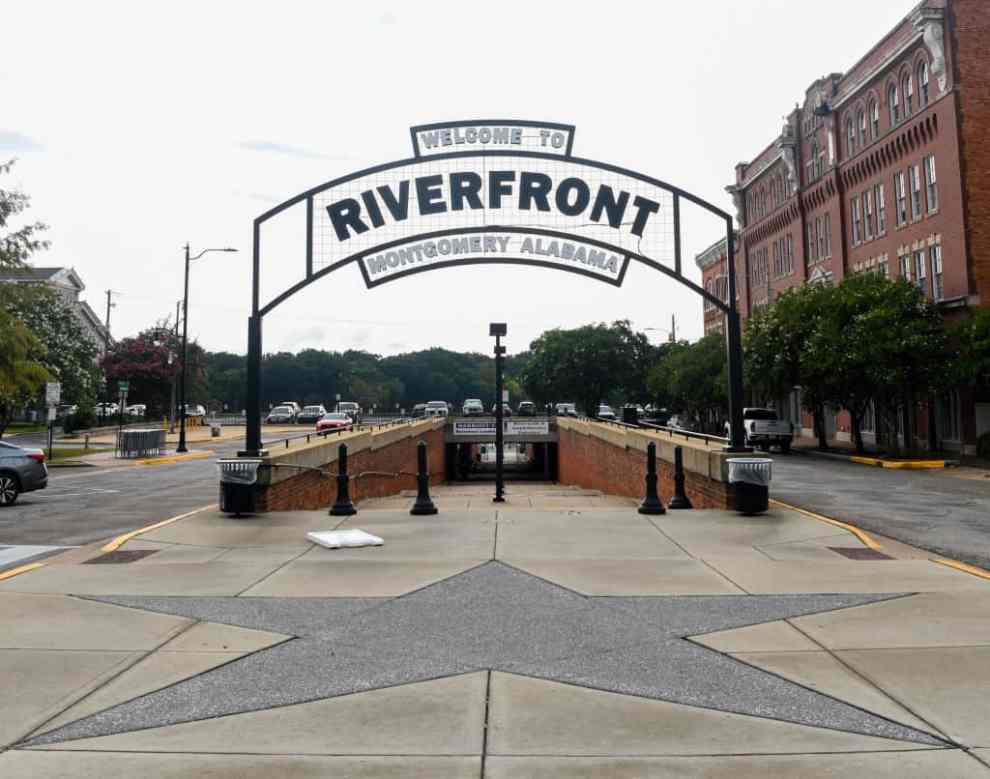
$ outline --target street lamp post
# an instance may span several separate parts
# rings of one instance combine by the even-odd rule
[[[188,317],[189,266],[191,262],[210,252],[237,252],[236,248],[216,248],[206,249],[194,256],[190,256],[190,247],[188,242],[185,246],[185,265],[183,311],[182,362],[180,368],[181,372],[180,379],[180,436],[177,448],[177,453],[184,453],[188,451],[186,445],[186,374],[187,352]]]
[[[490,336],[494,336],[496,340],[495,349],[495,371],[496,389],[495,412],[496,480],[496,492],[493,502],[504,502],[504,488],[503,469],[504,465],[503,454],[503,408],[502,404],[503,386],[503,357],[506,351],[505,347],[501,345],[500,338],[508,333],[506,323],[490,323]]]

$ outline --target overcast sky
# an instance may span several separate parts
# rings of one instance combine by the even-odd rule
[[[519,118],[576,124],[574,155],[621,165],[673,183],[731,212],[724,186],[732,181],[735,162],[750,159],[778,135],[783,118],[817,76],[847,69],[914,6],[912,0],[834,0],[825,6],[803,0],[696,0],[692,2],[383,2],[284,2],[58,3],[37,0],[6,5],[0,69],[0,159],[21,159],[3,186],[19,185],[33,197],[32,217],[48,222],[52,249],[34,258],[35,265],[74,266],[88,287],[83,297],[103,316],[107,288],[118,291],[110,325],[116,338],[132,335],[173,311],[182,293],[182,248],[238,247],[239,254],[208,254],[191,268],[190,331],[207,349],[245,352],[250,294],[251,229],[253,217],[307,188],[369,166],[411,156],[409,125],[469,118]],[[634,262],[621,289],[559,271],[505,266],[446,269],[366,290],[356,266],[349,266],[311,285],[265,319],[265,351],[362,348],[385,355],[434,346],[488,352],[488,322],[507,321],[509,351],[520,351],[545,329],[627,318],[638,328],[669,328],[673,313],[680,334],[693,339],[702,334],[701,300],[689,290]],[[294,282],[303,271],[300,223],[290,222],[265,245],[264,268],[267,282]],[[685,213],[684,251],[692,279],[701,278],[692,257],[719,237],[718,222]]]

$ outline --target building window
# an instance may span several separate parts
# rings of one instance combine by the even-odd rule
[[[865,408],[860,421],[860,429],[862,433],[875,433],[876,427],[876,418],[874,401],[870,401]]]
[[[858,197],[854,197],[851,202],[852,212],[852,238],[854,246],[862,242],[862,220],[860,206],[860,201]]]
[[[944,297],[942,258],[941,246],[937,244],[930,248],[930,254],[932,273],[933,297],[935,301],[941,301]]]
[[[890,126],[895,127],[900,121],[900,111],[898,91],[896,85],[892,84],[889,88],[887,94],[889,114]]]
[[[936,174],[933,154],[924,158],[924,167],[928,213],[938,210],[938,196]]]
[[[905,175],[903,171],[898,171],[894,176],[896,207],[896,222],[897,226],[903,226],[907,221],[907,201]]]
[[[706,284],[706,291],[710,294],[714,294],[714,282],[710,278]],[[704,311],[711,311],[714,307],[713,303],[707,298],[704,301]]]
[[[831,221],[830,214],[826,213],[824,216],[823,223],[824,257],[830,258],[832,254],[831,239]]]
[[[807,227],[808,262],[814,262],[818,260],[816,240],[814,230],[814,222],[809,219]]]
[[[913,165],[909,167],[911,191],[911,215],[912,221],[919,219],[922,214],[922,196],[920,170],[918,165]]]
[[[922,61],[918,68],[919,103],[919,107],[927,106],[929,100],[929,70],[927,61]]]
[[[889,278],[889,268],[888,264],[887,255],[882,255],[879,260],[877,266],[877,270],[879,275],[885,278]]]
[[[865,147],[867,140],[867,123],[865,111],[860,110],[857,115],[857,122],[859,130],[859,143],[860,147]]]
[[[786,238],[787,273],[789,274],[793,273],[794,267],[794,243],[792,235],[788,234]]]
[[[877,220],[877,236],[885,235],[886,229],[885,193],[883,184],[877,184],[874,188],[874,197],[876,206]]]
[[[910,73],[905,76],[902,82],[902,90],[904,98],[904,113],[905,117],[909,116],[913,111],[913,99],[914,95],[913,86],[913,79]]]
[[[958,391],[954,390],[940,396],[938,400],[938,416],[940,437],[945,440],[960,441],[960,405]]]
[[[867,190],[862,196],[863,204],[865,236],[867,240],[872,240],[876,232],[875,213],[873,199],[873,194],[872,190]]]
[[[927,297],[929,294],[926,269],[926,252],[923,250],[917,250],[913,253],[914,267],[914,275],[915,281],[922,294]]]
[[[871,100],[869,109],[870,113],[870,118],[872,139],[876,140],[879,136],[880,132],[879,111],[879,103],[875,100]]]
[[[854,155],[856,135],[855,134],[855,128],[852,119],[848,118],[846,125],[846,155],[850,158]]]
[[[910,260],[910,255],[904,254],[899,256],[899,276],[906,281],[911,281]]]

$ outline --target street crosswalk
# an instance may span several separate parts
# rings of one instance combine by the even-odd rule
[[[74,547],[30,545],[15,545],[13,546],[0,546],[0,570],[28,562],[38,557]]]

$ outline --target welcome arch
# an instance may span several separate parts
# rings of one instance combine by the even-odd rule
[[[305,287],[351,263],[357,264],[368,289],[423,272],[464,265],[511,264],[551,268],[588,277],[617,287],[622,285],[629,263],[634,260],[671,277],[725,312],[731,450],[743,450],[742,400],[743,396],[740,321],[736,307],[733,217],[697,196],[653,177],[603,162],[573,156],[574,125],[514,120],[472,120],[418,126],[410,129],[414,156],[362,170],[306,190],[254,219],[252,304],[248,327],[247,457],[262,455],[261,430],[262,321],[265,316]],[[725,222],[728,259],[728,301],[723,301],[683,275],[681,256],[681,204],[691,203]],[[260,300],[261,228],[267,222],[296,206],[306,209],[306,239],[302,278],[264,303]]]

